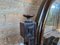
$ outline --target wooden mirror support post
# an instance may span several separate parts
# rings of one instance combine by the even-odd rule
[[[20,33],[21,35],[24,39],[24,44],[27,45],[36,45],[35,42],[36,32],[35,34],[36,30],[36,25],[35,21],[33,21],[30,19],[34,16],[28,15],[22,15],[28,19],[23,22],[20,22]]]

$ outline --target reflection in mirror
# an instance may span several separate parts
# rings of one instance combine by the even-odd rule
[[[44,45],[60,45],[60,4],[56,3],[53,3],[50,7],[47,13],[47,14],[44,26],[45,26],[44,29],[44,40],[43,38]]]

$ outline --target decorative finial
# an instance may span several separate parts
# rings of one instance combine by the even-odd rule
[[[34,16],[32,15],[22,15],[28,19],[32,18]]]

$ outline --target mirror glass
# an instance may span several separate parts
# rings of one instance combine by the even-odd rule
[[[44,27],[45,25],[44,29],[44,33],[43,38],[44,36],[43,41],[44,45],[60,45],[60,3],[58,3],[59,1],[58,2],[54,2],[50,7],[48,10],[45,22]]]

